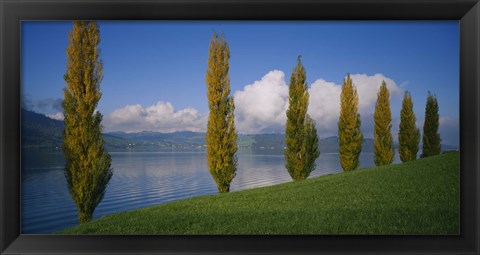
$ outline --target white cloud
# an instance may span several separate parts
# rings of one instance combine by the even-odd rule
[[[105,118],[103,124],[108,132],[115,131],[134,132],[147,131],[166,132],[185,131],[204,132],[206,129],[207,120],[208,116],[199,114],[199,112],[192,108],[187,108],[177,111],[176,111],[171,103],[159,101],[157,104],[147,107],[146,108],[138,104],[134,105],[126,105],[125,107],[115,110]]]
[[[316,122],[318,131],[321,133],[326,133],[329,135],[336,135],[337,129],[337,124],[339,116],[340,108],[340,103],[341,85],[338,85],[332,82],[328,82],[322,79],[319,79],[314,82],[309,89],[309,102],[308,113]]]
[[[284,132],[284,128],[286,120],[286,111],[288,107],[288,86],[285,81],[285,74],[281,71],[275,70],[268,73],[259,80],[250,85],[246,85],[244,89],[235,93],[236,117],[237,127],[240,133]],[[337,84],[321,79],[319,79],[312,83],[309,89],[310,96],[308,113],[316,122],[321,137],[336,135],[340,108],[340,102],[341,84]],[[359,100],[359,110],[365,123],[362,123],[368,133],[372,131],[373,125],[371,117],[376,100],[378,90],[383,80],[387,83],[391,96],[400,96],[401,90],[397,84],[391,79],[381,74],[377,74],[370,76],[363,74],[353,74],[351,77],[358,90]]]
[[[56,120],[64,120],[64,114],[61,112],[57,112],[56,114],[52,114],[46,115],[50,118]]]
[[[288,86],[285,81],[285,73],[276,69],[269,72],[259,80],[247,85],[241,90],[234,92],[236,127],[239,133],[253,134],[260,133],[284,133],[289,96]],[[205,132],[209,114],[201,115],[196,109],[188,108],[176,111],[171,103],[161,101],[154,105],[147,107],[138,104],[134,105],[128,105],[113,112],[104,119],[104,124],[107,131],[123,131],[128,132],[151,131],[165,132],[186,131]],[[320,137],[325,137],[337,134],[337,125],[340,108],[340,99],[341,85],[320,79],[312,83],[309,89],[310,96],[308,113],[316,121]],[[383,79],[385,80],[392,96],[400,95],[401,90],[393,80],[381,74],[370,76],[363,74],[353,74],[351,77],[358,90],[359,98],[359,110],[362,116],[362,128],[367,134],[373,130],[373,120],[372,113],[376,100],[377,92]]]
[[[234,97],[235,102],[236,126],[240,133],[261,133],[284,132],[283,127],[286,120],[286,110],[288,106],[288,87],[285,82],[285,74],[281,71],[275,70],[268,73],[258,81],[256,81],[252,84],[245,86],[243,90],[235,92]]]
[[[357,89],[358,93],[359,101],[359,113],[372,113],[377,99],[377,92],[384,80],[390,93],[390,97],[400,96],[402,90],[396,83],[396,82],[382,74],[376,74],[372,76],[369,76],[365,74],[355,74],[351,76],[352,80]]]
[[[390,94],[390,98],[391,102],[396,99],[400,99],[403,95],[403,88],[398,85],[395,81],[382,74],[377,74],[370,76],[363,74],[355,74],[351,75],[352,80],[357,89],[359,100],[359,113],[361,114],[362,122],[362,130],[365,138],[373,138],[374,120],[373,114],[377,98],[378,91],[383,81],[385,81]],[[395,133],[398,133],[397,129],[398,125],[398,119],[394,113],[392,116],[392,132],[395,138]]]

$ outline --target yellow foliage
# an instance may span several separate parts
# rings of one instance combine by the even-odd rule
[[[73,30],[69,32],[69,43],[67,49],[67,68],[64,79],[68,86],[64,90],[64,100],[62,104],[64,111],[64,119],[65,127],[63,139],[63,149],[66,159],[65,175],[67,180],[69,191],[78,209],[78,218],[80,223],[90,221],[94,210],[98,204],[103,198],[106,187],[112,175],[110,167],[111,161],[109,154],[104,149],[104,143],[101,133],[102,129],[101,125],[102,115],[98,112],[94,112],[101,97],[100,84],[102,77],[103,65],[99,57],[100,50],[98,48],[100,37],[99,29],[95,22],[79,21],[74,21]]]
[[[232,96],[230,96],[230,80],[228,75],[230,54],[228,45],[223,35],[214,33],[211,39],[209,50],[208,66],[206,74],[207,94],[210,113],[209,116],[206,136],[207,154],[207,159],[209,170],[216,183],[219,192],[229,192],[231,182],[235,176],[237,161],[235,154],[237,150],[237,134],[235,129],[234,116],[234,101]]]
[[[363,139],[363,135],[360,128],[361,124],[360,115],[358,112],[358,97],[356,88],[354,86],[349,73],[343,83],[340,100],[341,106],[340,115],[338,125],[339,151],[339,156],[341,165],[344,171],[350,171],[356,169],[359,165],[359,156],[361,152]]]
[[[286,168],[293,180],[305,180],[315,168],[315,160],[319,157],[318,144],[318,138],[315,123],[307,114],[309,98],[308,87],[306,80],[306,71],[299,56],[297,61],[297,65],[293,71],[290,79],[289,90],[289,107],[287,110],[286,135],[285,140],[286,144],[286,148],[284,152],[286,163]]]
[[[390,103],[389,92],[385,82],[383,81],[378,93],[377,98],[377,102],[375,107],[374,118],[375,123],[374,130],[374,160],[376,165],[387,165],[392,163],[394,158],[394,151],[393,138],[391,134],[391,120],[392,120],[390,108]]]

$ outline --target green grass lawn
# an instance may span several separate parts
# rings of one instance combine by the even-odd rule
[[[192,198],[137,210],[124,212],[106,216],[92,222],[64,230],[59,233],[84,234],[249,234],[459,234],[459,152],[452,152],[406,163],[360,170],[308,179],[301,182],[293,182],[262,188]]]

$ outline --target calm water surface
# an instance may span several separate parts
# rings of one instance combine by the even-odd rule
[[[103,200],[97,207],[93,215],[94,219],[112,213],[140,208],[195,196],[217,193],[216,185],[209,173],[207,168],[206,155],[202,153],[129,152],[111,152],[114,173]],[[65,160],[61,152],[47,152],[30,151],[22,153],[21,222],[21,232],[25,234],[52,233],[78,224],[76,207],[68,192],[64,171]],[[237,174],[231,185],[231,191],[235,191],[252,188],[272,185],[292,181],[284,166],[285,162],[283,155],[255,155],[239,154]],[[317,169],[310,175],[313,177],[341,171],[337,153],[322,153],[317,160]],[[372,153],[363,153],[360,158],[362,167],[369,167],[374,165]],[[397,155],[395,162],[400,162]]]

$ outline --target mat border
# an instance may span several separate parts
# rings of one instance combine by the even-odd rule
[[[0,142],[0,253],[5,254],[234,254],[268,254],[272,253],[361,254],[383,253],[398,254],[428,253],[441,254],[479,254],[479,159],[480,102],[479,98],[480,20],[480,5],[477,0],[313,0],[175,0],[117,0],[113,1],[69,0],[0,0],[1,23],[0,34]],[[461,200],[461,234],[457,236],[290,236],[285,235],[263,236],[177,236],[103,235],[99,236],[37,235],[20,235],[20,228],[20,171],[20,20],[69,20],[73,19],[111,20],[326,20],[460,20],[460,98]]]

